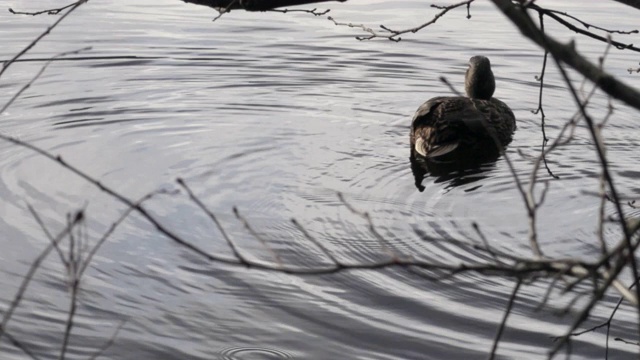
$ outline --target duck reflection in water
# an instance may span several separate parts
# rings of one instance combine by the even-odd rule
[[[502,150],[511,142],[516,126],[514,114],[506,104],[493,97],[495,82],[489,59],[483,56],[475,56],[470,59],[465,78],[465,88],[466,96],[436,97],[429,100],[419,107],[412,121],[410,137],[411,154],[410,161],[418,190],[423,191],[422,180],[427,173],[438,177],[437,182],[451,180],[454,186],[468,183],[487,176],[479,175],[489,169],[498,158]]]

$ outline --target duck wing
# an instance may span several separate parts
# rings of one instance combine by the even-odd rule
[[[474,101],[465,97],[437,97],[427,101],[419,107],[412,121],[411,132],[411,144],[419,154],[428,158],[433,158],[445,155],[457,149],[461,143],[467,142],[469,137],[476,133],[486,132],[486,115],[477,109]]]

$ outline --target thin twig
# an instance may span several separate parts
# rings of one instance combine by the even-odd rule
[[[207,215],[214,223],[220,232],[235,256],[238,260],[244,263],[249,263],[248,259],[243,255],[238,247],[232,240],[228,235],[221,223],[215,214],[208,209],[193,192],[187,185],[182,178],[177,178],[177,183],[184,188],[187,192],[191,200],[195,202],[198,207],[207,214]]]
[[[495,336],[492,348],[490,354],[488,358],[489,360],[493,360],[495,358],[498,344],[502,336],[502,334],[506,326],[507,320],[510,314],[514,304],[517,297],[517,294],[522,283],[522,279],[518,278],[515,286],[512,292],[505,310],[504,315],[497,332]]]
[[[567,13],[556,10],[550,9],[543,9],[547,12],[562,15],[572,19],[582,24],[585,28],[589,29],[590,28],[594,28],[606,32],[613,34],[614,33],[625,35],[635,34],[639,33],[639,30],[633,30],[627,31],[607,29],[599,26],[588,23],[574,16]]]
[[[383,261],[360,264],[355,264],[343,267],[320,267],[316,268],[283,266],[266,263],[252,262],[247,264],[238,262],[236,258],[229,258],[213,254],[209,254],[170,231],[150,214],[143,206],[132,201],[98,181],[62,159],[32,144],[1,134],[0,139],[29,149],[55,162],[59,165],[75,174],[113,198],[126,205],[133,208],[159,231],[177,244],[204,257],[210,261],[230,265],[240,265],[257,269],[304,276],[309,275],[319,275],[339,273],[345,271],[366,269],[371,270],[390,268],[405,268],[414,267],[426,270],[439,270],[453,273],[470,272],[476,272],[484,274],[515,276],[522,276],[527,274],[567,272],[568,275],[576,274],[577,265],[588,268],[599,265],[582,263],[578,264],[572,259],[560,259],[556,260],[540,259],[519,262],[513,265],[489,264],[447,264],[431,263],[411,258],[395,258]]]
[[[74,323],[74,318],[76,313],[77,307],[77,297],[79,289],[79,279],[74,278],[72,282],[70,298],[70,303],[65,326],[65,331],[63,337],[63,341],[60,353],[59,360],[64,360],[66,355],[67,350],[71,333]]]
[[[555,287],[557,283],[564,275],[563,273],[556,273],[552,278],[552,280],[546,290],[544,295],[542,299],[536,307],[534,311],[538,311],[542,309],[548,302]]]
[[[584,76],[599,86],[602,91],[623,102],[636,109],[640,110],[640,91],[623,83],[610,74],[601,70],[579,53],[577,51],[573,42],[566,44],[561,43],[549,36],[540,32],[539,28],[534,24],[529,15],[520,6],[515,4],[510,0],[491,0],[521,32],[526,37],[530,39],[543,48],[547,50],[560,61],[570,66]]]
[[[536,114],[540,113],[541,117],[541,128],[543,137],[542,144],[542,158],[546,169],[549,175],[559,180],[559,177],[553,173],[549,167],[546,159],[545,150],[546,145],[549,140],[546,134],[545,119],[546,117],[544,111],[543,104],[543,100],[544,78],[548,56],[548,51],[545,50],[544,54],[542,67],[540,75],[536,76],[536,80],[540,82],[538,102],[538,108],[532,112]],[[540,31],[544,33],[544,26],[543,15],[539,13]]]
[[[74,217],[72,223],[58,234],[31,264],[21,283],[8,309],[4,312],[1,325],[0,323],[0,340],[5,332],[9,321],[18,305],[19,305],[29,284],[38,268],[40,267],[43,261],[53,249],[60,241],[72,231],[75,226],[83,220],[84,216],[82,212],[78,212]]]
[[[54,237],[49,231],[45,225],[42,219],[32,205],[27,203],[27,207],[38,224],[54,247],[54,248],[58,254],[61,261],[67,269],[69,265],[66,261],[65,257],[60,248],[58,243],[54,241]]]
[[[91,50],[91,47],[86,47],[81,49],[73,51],[63,52],[56,55],[51,58],[45,63],[31,80],[27,83],[17,92],[14,95],[0,110],[0,114],[4,113],[19,97],[25,91],[43,74],[46,69],[53,61],[57,59],[68,55],[77,54],[83,51]]]
[[[617,341],[622,342],[626,344],[633,345],[640,345],[640,342],[635,342],[626,340],[622,338],[617,337],[613,340]]]
[[[555,346],[549,351],[549,358],[553,357],[570,338],[572,333],[578,328],[583,321],[587,319],[592,309],[605,293],[621,271],[625,268],[629,261],[627,256],[621,254],[613,265],[609,272],[609,276],[605,279],[603,284],[598,288],[597,288],[588,304],[581,310],[570,327],[569,331],[564,335],[558,338]],[[609,256],[610,257],[617,253],[623,253],[627,248],[624,240],[612,251]],[[629,233],[633,235],[640,230],[640,221],[637,221],[630,225]],[[639,240],[632,248],[631,254],[633,254],[635,250],[640,244]],[[606,261],[603,259],[599,261],[599,268]]]
[[[415,33],[435,23],[440,18],[445,15],[449,11],[462,6],[466,6],[467,10],[467,19],[471,18],[470,11],[470,4],[476,0],[467,0],[452,5],[444,6],[432,5],[432,7],[442,10],[429,21],[415,27],[399,30],[392,29],[384,25],[380,25],[380,27],[384,32],[378,32],[363,24],[343,23],[337,21],[331,17],[326,18],[332,22],[337,26],[345,26],[353,28],[359,28],[371,35],[368,36],[357,36],[356,40],[370,40],[376,38],[385,38],[397,42],[403,39],[399,35],[410,33]]]
[[[12,345],[13,345],[22,351],[33,360],[39,360],[41,359],[37,356],[30,350],[29,350],[27,346],[18,340],[13,336],[9,333],[5,332],[4,335]]]
[[[487,239],[483,232],[481,230],[478,224],[474,221],[473,223],[472,221],[472,226],[480,238],[483,243],[485,247],[485,251],[490,254],[493,258],[495,262],[499,263],[503,263],[498,257],[495,252],[491,248]]]
[[[547,16],[548,16],[567,28],[575,32],[594,39],[604,42],[608,42],[607,37],[601,36],[577,27],[557,15],[557,11],[546,9],[534,4],[528,7],[528,8],[536,11]],[[640,52],[640,48],[633,46],[633,44],[626,44],[615,41],[611,41],[612,45],[621,50],[626,49],[638,52]]]
[[[79,268],[77,273],[78,279],[81,279],[86,270],[91,263],[93,258],[97,252],[120,224],[121,225],[135,209],[135,206],[129,206],[120,216],[120,217],[113,222],[107,230],[90,250],[85,257]],[[150,193],[144,196],[134,203],[134,205],[139,206],[144,202],[150,199],[157,194],[171,194],[166,190],[162,189]]]
[[[369,213],[365,211],[361,211],[357,209],[353,206],[347,201],[342,193],[338,192],[337,195],[342,204],[346,206],[348,210],[357,215],[361,217],[367,221],[369,230],[371,232],[381,245],[384,251],[390,255],[393,260],[399,257],[397,253],[391,244],[388,244],[388,242],[377,230]],[[399,255],[404,256],[403,253]]]
[[[77,4],[79,2],[75,2],[59,8],[48,9],[35,12],[26,12],[16,11],[11,8],[9,8],[9,12],[16,15],[28,15],[35,16],[43,14],[54,15],[56,15],[60,13],[60,12]]]
[[[603,174],[607,182],[609,189],[614,200],[617,213],[620,219],[620,224],[628,251],[630,255],[630,261],[633,272],[634,279],[638,279],[638,268],[635,256],[632,256],[633,252],[633,247],[630,234],[629,229],[625,220],[625,215],[619,200],[618,194],[612,177],[609,170],[608,161],[605,154],[604,145],[598,136],[596,127],[594,121],[587,112],[585,107],[579,99],[576,91],[560,61],[555,55],[553,55],[557,65],[571,93],[585,120],[591,135],[596,145],[596,150],[602,169]],[[636,287],[636,297],[640,300],[640,287]],[[638,325],[640,332],[640,311],[638,311],[639,320]]]
[[[107,349],[113,345],[118,334],[123,327],[126,323],[126,320],[122,320],[108,341],[96,352],[87,360],[94,360],[102,355]]]
[[[208,253],[199,247],[185,240],[172,232],[151,215],[142,205],[138,205],[133,201],[119,193],[72,165],[68,163],[60,156],[54,155],[32,144],[10,136],[0,133],[0,139],[29,149],[57,163],[64,168],[70,171],[96,187],[103,192],[127,206],[132,207],[149,222],[160,232],[176,243],[210,260],[230,264],[237,264],[236,260]]]
[[[440,75],[439,80],[449,87],[450,91],[454,93],[457,96],[461,96],[459,97],[465,96],[457,90],[448,80],[446,77]]]
[[[601,323],[581,331],[571,333],[570,336],[576,337],[586,333],[591,332],[603,327],[606,327],[606,333],[605,354],[605,358],[608,358],[609,344],[610,330],[613,319],[616,313],[625,298],[621,296],[617,303],[612,312],[607,320]],[[631,289],[637,285],[639,279],[635,279],[637,280],[628,288]],[[561,338],[556,338],[557,341]]]
[[[290,9],[284,8],[286,9],[271,9],[266,11],[271,12],[277,12],[285,14],[287,13],[294,12],[298,12],[307,13],[311,14],[315,16],[320,16],[325,15],[331,11],[331,9],[327,9],[322,11],[318,11],[317,8],[309,9]]]
[[[79,7],[89,0],[80,0],[73,5],[70,9],[61,16],[50,26],[22,50],[9,60],[5,62],[0,70],[0,78],[3,74],[9,67],[11,65],[31,49],[41,40],[51,32],[55,28],[69,15]]]
[[[234,5],[239,1],[237,0],[232,0],[226,8],[222,9],[219,10],[219,15],[215,17],[212,21],[213,22],[214,22],[224,15],[226,13],[230,12],[231,7]]]
[[[344,267],[344,265],[334,256],[330,250],[319,241],[309,234],[309,232],[294,218],[292,218],[291,221],[306,238],[317,246],[331,261],[333,263],[338,267]]]
[[[242,222],[244,226],[254,238],[258,239],[262,244],[272,255],[277,264],[281,267],[283,267],[283,263],[280,257],[276,251],[270,247],[266,239],[265,239],[257,232],[253,228],[250,224],[247,219],[240,215],[238,208],[233,206],[233,211],[236,217]],[[244,258],[240,257],[238,258],[241,260]],[[245,260],[244,263],[250,263]]]

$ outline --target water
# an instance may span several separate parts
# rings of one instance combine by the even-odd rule
[[[492,59],[497,82],[496,96],[511,106],[518,120],[518,130],[508,150],[517,172],[526,182],[541,143],[540,118],[529,111],[536,108],[542,53],[521,36],[489,3],[474,3],[469,21],[463,9],[452,11],[433,26],[398,43],[382,40],[359,42],[353,38],[363,33],[308,14],[250,13],[234,11],[213,24],[214,10],[171,0],[128,3],[93,0],[72,15],[7,72],[0,82],[2,105],[54,54],[92,45],[93,49],[52,64],[37,83],[0,117],[0,131],[49,150],[132,200],[160,188],[177,189],[176,178],[183,178],[221,222],[234,241],[255,261],[274,262],[273,254],[254,238],[232,212],[234,205],[287,265],[324,267],[328,260],[289,220],[295,218],[345,263],[369,263],[388,255],[363,218],[351,212],[337,196],[338,191],[357,209],[369,212],[377,231],[392,243],[396,252],[451,265],[485,259],[476,249],[456,246],[450,239],[474,243],[480,241],[471,223],[477,222],[494,249],[530,256],[526,210],[503,158],[471,182],[428,176],[417,191],[408,159],[408,128],[413,111],[427,98],[449,92],[437,78],[444,75],[460,90],[468,57],[482,53]],[[122,320],[125,324],[102,358],[259,359],[399,359],[484,358],[489,351],[514,284],[513,280],[470,273],[429,281],[401,269],[357,270],[322,276],[296,276],[213,263],[169,241],[138,215],[131,215],[99,250],[83,280],[79,307],[69,349],[70,358],[87,358],[106,343]],[[31,204],[53,234],[65,227],[67,213],[86,208],[85,240],[93,245],[125,208],[121,204],[51,161],[15,145],[0,142],[0,230],[3,235],[1,305],[6,310],[31,262],[49,242],[26,206]],[[551,185],[538,219],[540,244],[547,255],[592,257],[599,253],[595,236],[599,199],[584,192],[597,192],[599,167],[589,133],[578,127],[574,141],[549,157],[549,165],[560,180],[539,172]],[[58,357],[69,306],[64,269],[53,253],[35,277],[7,330],[41,358]],[[539,282],[522,287],[498,352],[502,358],[542,358],[553,344],[548,337],[563,334],[572,317],[554,315],[570,298],[555,296],[544,310],[534,311],[549,283]],[[171,230],[210,253],[231,256],[231,251],[207,216],[185,194],[156,196],[144,205]],[[611,165],[620,194],[629,201],[638,197],[638,126],[632,111],[619,104],[605,131]],[[327,3],[335,20],[396,27],[420,23],[436,12],[421,1],[352,1],[341,4]],[[0,12],[1,59],[9,59],[56,19],[50,16],[17,16]],[[553,65],[549,65],[544,100],[549,135],[552,139],[573,112],[572,101]],[[624,6],[593,1],[577,10],[567,1],[553,6],[602,25],[630,31],[637,22]],[[600,331],[575,338],[573,351],[580,358],[603,358],[606,337]],[[605,68],[634,86],[638,77],[625,71],[637,63],[635,53],[612,51]],[[633,341],[636,318],[631,309],[622,306],[611,330]],[[613,292],[593,313],[591,325],[608,317],[617,299]],[[605,50],[602,43],[580,39],[577,47],[594,60]],[[60,4],[43,0],[11,3],[16,10],[37,10]],[[606,97],[596,93],[591,107],[598,120],[605,114]],[[611,341],[613,356],[631,356],[636,347]],[[5,341],[2,345],[3,358],[21,359],[26,356]],[[547,28],[566,40],[573,35],[548,22]],[[610,245],[619,238],[616,227],[606,228]],[[637,34],[619,39],[637,44]],[[425,242],[418,234],[443,241]],[[639,212],[626,206],[629,216]]]

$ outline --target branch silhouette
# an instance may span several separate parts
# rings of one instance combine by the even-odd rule
[[[566,347],[571,352],[571,338],[606,326],[608,352],[609,331],[615,314],[624,300],[638,309],[640,289],[636,284],[640,276],[635,256],[640,240],[640,220],[627,218],[623,206],[635,208],[633,202],[622,199],[617,190],[605,151],[601,130],[613,113],[613,105],[609,101],[608,112],[598,124],[586,108],[597,88],[640,111],[640,93],[604,71],[602,64],[610,47],[640,51],[636,46],[612,40],[608,34],[624,35],[635,34],[637,30],[614,30],[590,24],[568,13],[542,7],[532,1],[491,0],[523,34],[544,49],[542,68],[537,79],[540,83],[536,113],[540,113],[543,141],[540,156],[532,158],[532,170],[528,178],[519,176],[508,154],[501,150],[527,211],[531,257],[519,256],[490,247],[490,241],[477,223],[471,224],[479,240],[465,241],[458,239],[430,239],[418,227],[414,228],[415,235],[424,242],[445,242],[454,246],[474,249],[478,258],[462,263],[451,263],[420,259],[412,254],[402,254],[379,232],[371,215],[348,202],[342,193],[336,194],[343,206],[366,221],[368,229],[386,255],[385,260],[362,263],[339,260],[336,249],[326,245],[321,237],[315,236],[297,219],[289,219],[307,242],[318,249],[325,265],[300,267],[286,263],[278,252],[269,245],[271,240],[263,236],[236,207],[233,211],[237,219],[271,256],[269,261],[256,261],[232,239],[217,216],[192,190],[182,178],[176,178],[176,184],[200,210],[214,223],[231,254],[226,256],[206,251],[189,238],[178,235],[144,206],[144,202],[158,194],[178,194],[177,190],[156,190],[136,200],[130,199],[114,186],[110,186],[55,154],[34,144],[0,133],[0,140],[31,150],[79,177],[126,208],[90,249],[85,248],[87,240],[78,228],[88,216],[83,208],[69,215],[65,229],[54,235],[46,226],[31,203],[26,206],[50,242],[32,263],[0,323],[0,336],[23,351],[29,358],[38,359],[27,346],[7,332],[7,325],[20,304],[31,281],[45,258],[55,250],[68,273],[70,293],[70,300],[59,358],[65,358],[70,342],[82,276],[90,265],[95,255],[116,229],[133,213],[138,214],[182,250],[196,254],[215,264],[303,276],[313,276],[357,270],[399,269],[428,279],[428,274],[443,274],[448,277],[468,272],[511,278],[516,281],[495,336],[489,357],[495,358],[510,315],[522,285],[542,279],[551,280],[537,307],[545,307],[555,289],[575,295],[564,310],[572,310],[578,300],[590,296],[588,303],[577,311],[577,315],[565,334],[557,337],[549,356]],[[575,128],[583,121],[595,146],[601,170],[598,241],[600,252],[598,257],[589,261],[571,258],[555,258],[547,256],[540,245],[536,225],[537,213],[545,201],[553,180],[540,179],[538,173],[543,164],[551,178],[558,178],[549,168],[545,156],[572,141]],[[549,54],[557,65],[577,109],[575,114],[563,126],[553,141],[546,136],[543,100],[544,79]],[[544,32],[544,15],[578,34],[608,43],[607,49],[598,66],[577,52],[573,43],[563,44]],[[186,2],[220,9],[220,16],[230,10],[241,9],[251,11],[303,12],[319,16],[327,13],[322,11],[278,8],[326,1],[292,0],[245,1],[241,0],[184,0]],[[431,5],[440,11],[426,23],[406,29],[395,30],[383,25],[377,30],[364,25],[339,22],[329,16],[335,25],[359,28],[370,35],[356,37],[359,41],[379,38],[400,41],[403,34],[415,33],[433,24],[451,10],[466,6],[468,19],[472,0],[447,5]],[[72,12],[88,0],[81,0],[59,8],[29,13],[10,10],[13,14],[34,15],[64,13],[44,32],[11,59],[5,62],[0,72],[0,78],[8,67],[30,50]],[[613,288],[620,294],[620,299],[607,321],[585,330],[578,330],[607,291]],[[616,210],[616,221],[623,235],[613,246],[608,246],[604,238],[605,200],[609,198]],[[87,50],[85,49],[59,54],[49,59],[35,76],[1,107],[0,114],[6,110],[37,81],[51,61],[59,57]],[[595,84],[590,92],[581,95],[568,77],[566,70],[567,65]],[[619,279],[620,272],[629,268],[633,271],[634,283],[626,287]],[[97,350],[91,358],[98,358],[114,341],[123,322],[103,347]],[[640,10],[640,1],[616,0]],[[65,239],[69,244],[67,254],[59,245]],[[537,26],[529,15],[536,12],[540,21]],[[593,32],[590,28],[607,33],[604,37]],[[617,338],[616,340],[631,344],[635,342]],[[577,285],[584,285],[588,290],[580,289]],[[640,310],[638,324],[640,332]]]

